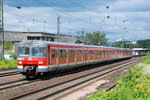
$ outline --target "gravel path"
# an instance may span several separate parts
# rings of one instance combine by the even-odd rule
[[[23,75],[19,74],[17,75],[8,76],[4,77],[0,77],[0,84],[9,82],[22,79],[25,78]]]
[[[142,72],[146,74],[150,74],[150,63],[149,65],[145,65],[145,66],[142,70]]]
[[[92,93],[92,92],[96,91],[96,88],[102,84],[108,83],[110,81],[108,80],[100,80],[96,82],[92,84],[91,84],[88,86],[83,88],[68,95],[59,99],[60,100],[70,100],[70,98],[73,98],[71,100],[78,100],[82,97],[87,96],[87,95]],[[48,99],[47,98],[47,100],[48,100]]]

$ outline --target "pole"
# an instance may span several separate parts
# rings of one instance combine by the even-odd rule
[[[122,34],[122,49],[124,46],[124,36]]]
[[[57,19],[57,42],[58,42],[60,31],[60,16],[58,16]]]
[[[43,21],[44,25],[44,32],[46,32],[46,30],[45,25],[46,21]]]
[[[1,52],[1,58],[4,59],[4,27],[3,14],[3,0],[0,0],[0,40],[2,45],[1,49],[2,47]]]
[[[84,40],[84,27],[82,30],[82,44]]]

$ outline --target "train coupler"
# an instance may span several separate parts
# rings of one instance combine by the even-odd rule
[[[24,72],[26,76],[36,76],[37,74],[37,67],[35,66],[25,66],[24,68]]]

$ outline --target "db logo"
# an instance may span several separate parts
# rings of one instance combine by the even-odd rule
[[[33,59],[30,57],[27,59],[30,61]]]

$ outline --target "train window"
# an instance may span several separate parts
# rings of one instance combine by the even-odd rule
[[[96,54],[97,57],[99,53],[99,52],[97,49]]]
[[[105,51],[105,57],[109,56],[108,55],[108,51]]]
[[[104,55],[104,51],[101,51],[101,55],[103,56]]]
[[[58,57],[58,50],[56,50],[56,57]]]
[[[103,50],[103,55],[105,58],[106,54],[105,56],[106,52],[104,51]]]
[[[101,51],[99,51],[99,56],[101,56]]]
[[[81,57],[82,55],[82,50],[78,50],[78,57]]]
[[[110,51],[110,57],[113,53],[113,51]]]
[[[66,50],[59,50],[60,54],[60,58],[66,58],[67,56]]]
[[[96,51],[94,51],[94,56],[96,56]]]
[[[94,56],[96,56],[96,51],[94,51]]]
[[[86,51],[86,56],[90,55],[89,54],[89,51],[87,49]]]
[[[28,47],[19,47],[19,56],[29,56],[30,52],[30,48]]]
[[[52,58],[55,58],[55,50],[52,50]]]
[[[85,57],[87,54],[85,49],[83,52]]]
[[[63,50],[59,50],[60,55],[59,53],[60,58],[64,57],[63,56]]]
[[[75,57],[75,51],[74,50],[70,50],[70,57]]]
[[[93,52],[94,51],[90,50],[90,56],[93,56]]]
[[[36,57],[38,56],[41,57],[46,56],[46,48],[44,47],[32,47],[31,51],[31,55],[33,56],[37,56]]]
[[[114,50],[112,54],[115,55],[115,51]]]
[[[80,56],[80,50],[77,51],[78,56]]]
[[[82,56],[84,56],[84,51],[80,50],[81,57]]]

